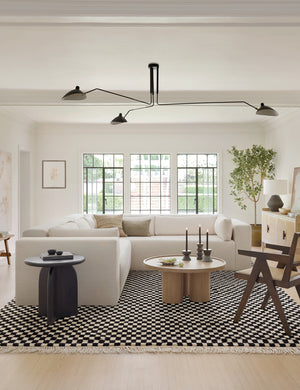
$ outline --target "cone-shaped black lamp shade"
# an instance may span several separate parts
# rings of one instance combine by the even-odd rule
[[[127,121],[122,115],[122,113],[121,113],[111,121],[111,124],[115,125],[123,123],[126,123]]]
[[[64,100],[82,100],[86,99],[86,94],[81,91],[79,87],[80,86],[76,86],[76,88],[72,90],[65,94],[62,98]]]
[[[259,109],[256,112],[257,115],[274,116],[278,116],[278,112],[270,107],[265,105],[263,104],[265,103],[261,103],[261,105]]]

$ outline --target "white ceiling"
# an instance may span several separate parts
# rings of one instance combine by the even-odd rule
[[[84,91],[97,87],[114,91],[144,100],[149,100],[149,62],[158,62],[160,66],[160,101],[193,101],[246,100],[257,107],[262,102],[272,106],[284,115],[300,108],[299,48],[300,34],[300,1],[251,0],[237,1],[206,1],[192,0],[188,2],[170,0],[150,1],[127,1],[29,0],[0,0],[0,36],[1,58],[0,87],[0,110],[39,122],[96,123],[107,123],[118,114],[136,106],[123,99],[97,92],[89,94],[87,100],[80,102],[62,102],[60,96],[77,85]],[[257,116],[251,108],[239,105],[222,106],[180,107],[175,108],[159,107],[138,111],[129,115],[127,119],[134,123],[259,122],[277,119]]]
[[[0,7],[1,15],[14,17],[19,16],[26,16],[33,17],[48,16],[61,17],[76,16],[81,17],[85,16],[102,17],[111,16],[115,17],[120,16],[157,17],[192,16],[209,17],[213,16],[222,17],[236,17],[287,16],[299,16],[300,10],[299,0],[192,0],[187,1],[177,0],[69,0],[0,0]]]

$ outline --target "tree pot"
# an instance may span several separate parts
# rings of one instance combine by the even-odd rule
[[[256,224],[258,225],[251,224],[252,230],[252,246],[261,246],[261,231],[262,225],[260,224]]]

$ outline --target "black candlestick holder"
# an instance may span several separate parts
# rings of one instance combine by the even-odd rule
[[[213,249],[205,249],[204,248],[203,253],[204,251],[203,262],[212,262],[211,254],[212,250]]]
[[[183,250],[182,252],[184,256],[182,259],[184,261],[191,261],[190,254],[191,254],[191,250]]]
[[[203,244],[198,243],[197,246],[197,260],[202,260],[203,258]]]

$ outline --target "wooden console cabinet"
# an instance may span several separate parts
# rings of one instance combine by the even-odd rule
[[[264,249],[266,243],[288,246],[290,246],[294,233],[295,232],[300,232],[300,215],[294,217],[290,217],[286,215],[283,215],[278,212],[272,212],[267,209],[263,209],[262,214],[262,249]]]

